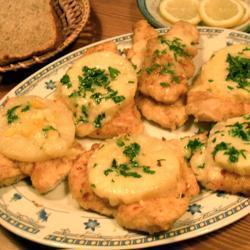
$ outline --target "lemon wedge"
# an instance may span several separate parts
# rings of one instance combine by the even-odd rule
[[[199,1],[197,0],[162,0],[159,6],[159,11],[162,17],[166,19],[168,21],[172,23],[173,23],[177,22],[181,20],[186,21],[192,24],[197,24],[201,21],[199,14]]]
[[[243,4],[236,0],[202,0],[200,4],[199,12],[202,19],[204,21],[206,25],[219,27],[228,28],[236,26],[242,22],[242,19],[244,15],[244,11]]]

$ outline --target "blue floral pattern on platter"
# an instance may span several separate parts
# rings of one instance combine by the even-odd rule
[[[249,204],[248,199],[240,196],[231,195],[220,192],[215,193],[207,191],[203,191],[191,201],[186,213],[174,224],[172,230],[155,235],[149,235],[132,232],[125,230],[118,226],[115,220],[94,213],[90,213],[82,210],[73,202],[72,198],[63,184],[49,194],[44,196],[38,194],[25,182],[23,181],[13,186],[0,189],[0,221],[2,225],[17,234],[21,236],[40,243],[53,246],[71,248],[77,248],[82,247],[91,249],[96,246],[100,249],[109,247],[121,249],[135,247],[139,248],[179,241],[221,228],[241,218],[249,213]],[[0,105],[4,104],[8,97],[27,94],[48,97],[52,96],[55,90],[55,84],[74,61],[84,53],[85,48],[81,49],[63,57],[42,69],[24,81],[11,91],[6,98],[0,101]],[[236,43],[244,41],[246,44],[250,44],[250,35],[234,31],[202,27],[198,29],[200,30],[202,40],[199,49],[199,54],[206,47],[205,53],[198,57],[200,61],[196,62],[197,66],[205,62],[212,54],[216,50],[227,45],[227,42]],[[110,39],[115,41],[121,50],[129,47],[131,42],[131,35],[128,34]],[[155,129],[151,132],[149,125],[145,124],[149,133],[158,133],[166,138],[170,135],[165,131]],[[184,133],[180,130],[178,136],[183,137]],[[167,29],[158,30],[163,34]]]

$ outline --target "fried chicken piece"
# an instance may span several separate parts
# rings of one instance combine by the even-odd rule
[[[98,145],[94,145],[91,150],[84,153],[76,162],[70,172],[69,177],[69,184],[72,195],[84,209],[91,210],[108,216],[115,217],[119,224],[126,228],[136,230],[145,231],[150,233],[168,230],[173,223],[186,211],[190,198],[200,192],[195,178],[191,170],[186,166],[180,145],[173,143],[171,146],[179,156],[180,160],[182,179],[178,183],[178,187],[175,194],[169,194],[163,197],[157,197],[126,205],[127,204],[118,205],[118,207],[112,207],[106,200],[99,197],[92,191],[88,178],[88,172],[87,165],[90,157],[99,146]],[[177,193],[183,195],[176,196]]]
[[[250,92],[249,77],[250,57],[250,53],[246,45],[238,44],[237,45],[229,46],[216,52],[214,55],[203,67],[200,75],[193,86],[188,93],[187,106],[187,113],[194,116],[199,121],[222,121],[232,117],[236,117],[241,115],[250,113]]]
[[[10,160],[1,154],[0,155],[0,187],[7,186],[14,184],[18,182],[26,177],[26,175],[22,173],[18,167],[15,163],[15,162]]]
[[[131,61],[133,65],[135,65],[137,71],[141,70],[144,60],[146,51],[147,43],[149,39],[154,38],[158,36],[158,32],[152,27],[150,26],[146,20],[141,20],[137,22],[136,22],[133,27],[133,38],[132,47],[128,50],[127,54],[127,58]]]
[[[126,106],[122,109],[114,116],[112,120],[108,122],[101,128],[94,131],[89,137],[102,139],[115,137],[116,136],[124,134],[137,134],[142,132],[144,128],[141,120],[141,116],[135,105],[134,100],[131,104]]]
[[[187,92],[188,79],[193,76],[195,68],[191,59],[196,55],[197,51],[195,44],[197,44],[199,37],[198,31],[196,27],[188,23],[182,22],[178,22],[173,26],[169,32],[164,35],[148,40],[142,72],[139,78],[139,91],[146,96],[149,96],[155,100],[161,102],[168,104],[172,104]]]
[[[241,127],[241,135],[244,134],[244,124],[247,126],[246,122],[234,117],[230,123],[229,121],[217,123],[210,132],[210,134],[206,141],[202,141],[204,144],[197,148],[190,160],[191,167],[198,181],[206,188],[215,191],[223,191],[234,194],[241,193],[250,196],[250,192],[249,157],[249,147],[247,143],[247,139],[243,136],[244,140],[239,138],[229,131],[235,131],[235,127]],[[241,155],[239,150],[244,153]],[[227,149],[229,145],[230,150]],[[238,151],[239,155],[236,155]]]
[[[21,171],[26,174],[30,176],[32,183],[33,187],[40,193],[46,193],[52,190],[60,183],[66,178],[72,166],[75,159],[83,152],[83,148],[80,144],[75,142],[65,157],[39,162],[31,163],[20,162],[18,165]]]
[[[199,188],[197,184],[196,180],[192,172],[186,165],[183,158],[181,170],[185,183],[180,182],[179,184],[178,191],[182,190],[182,197],[177,197],[170,195],[167,197],[151,199],[128,205],[122,205],[118,207],[117,213],[115,217],[119,224],[128,229],[145,231],[150,233],[157,232],[170,229],[173,223],[185,213],[191,197],[199,193]],[[181,150],[177,147],[175,147],[176,150]]]
[[[106,42],[95,46],[93,47],[87,48],[87,49],[84,54],[84,55],[88,55],[96,52],[104,51],[108,51],[113,52],[119,54],[119,52],[117,48],[116,43],[113,41],[109,41],[111,42]]]
[[[164,104],[157,102],[150,98],[141,95],[136,98],[136,103],[143,116],[148,120],[152,121],[164,128],[171,129],[169,130],[174,130],[179,127],[183,125],[186,121],[188,117],[185,108],[184,100],[182,98],[171,105]]]
[[[77,200],[81,207],[87,210],[91,210],[107,216],[114,216],[115,212],[115,208],[113,208],[106,202],[102,199],[95,195],[90,186],[88,179],[88,173],[87,164],[90,157],[99,146],[95,143],[89,151],[84,152],[81,156],[75,163],[70,171],[68,179],[69,186],[72,196]]]

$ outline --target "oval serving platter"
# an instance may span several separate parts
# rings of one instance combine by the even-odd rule
[[[241,196],[226,194],[222,192],[212,192],[204,190],[192,200],[185,214],[175,223],[170,231],[154,235],[142,234],[128,231],[120,227],[113,219],[82,210],[72,198],[69,192],[66,181],[51,192],[45,195],[40,195],[33,189],[28,181],[22,181],[18,184],[0,189],[0,222],[3,227],[16,234],[27,239],[43,244],[56,247],[98,249],[108,248],[117,249],[125,249],[142,248],[175,242],[199,236],[218,229],[240,219],[249,213],[248,199]],[[127,34],[93,44],[75,51],[55,61],[37,72],[22,82],[11,91],[0,101],[2,106],[8,97],[23,95],[36,95],[48,98],[53,98],[57,82],[73,62],[83,55],[86,48],[111,40],[115,41],[121,50],[131,46],[131,34]],[[202,64],[210,58],[214,51],[226,46],[237,43],[243,43],[250,44],[250,35],[235,31],[216,28],[200,27],[199,29],[201,36],[199,47],[199,52],[195,59],[197,73]],[[146,132],[152,136],[170,138],[177,138],[193,134],[198,128],[193,125],[184,127],[174,132],[169,132],[144,121]],[[87,146],[94,141],[82,139],[81,143]],[[159,33],[164,33],[168,29],[160,29]]]
[[[171,26],[171,24],[161,16],[158,10],[159,5],[161,1],[162,0],[137,0],[137,4],[139,9],[141,13],[148,21],[150,23],[155,27],[157,28],[161,28]],[[234,27],[235,30],[250,32],[249,30],[250,28],[250,21],[249,18],[246,22],[238,26]],[[250,0],[245,0],[248,5],[250,5]]]

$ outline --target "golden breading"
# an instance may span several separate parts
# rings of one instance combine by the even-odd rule
[[[0,155],[0,187],[7,186],[14,184],[26,177],[26,175],[22,173],[15,163],[7,158],[1,154]]]
[[[232,117],[236,117],[241,115],[250,113],[250,103],[246,103],[241,101],[239,101],[233,98],[229,98],[225,96],[219,96],[215,93],[204,91],[190,91],[188,94],[188,102],[186,108],[188,114],[193,115],[199,121],[216,121],[216,122],[225,120]]]
[[[139,78],[139,91],[145,95],[149,96],[157,101],[162,102],[167,104],[171,104],[178,100],[179,98],[187,92],[188,79],[194,74],[194,67],[192,59],[197,52],[195,45],[198,41],[199,35],[197,28],[190,24],[183,22],[178,22],[173,26],[169,32],[161,36],[148,40],[142,72]]]
[[[190,164],[197,179],[205,188],[216,191],[220,190],[235,194],[238,193],[242,193],[248,196],[250,195],[250,166],[249,161],[250,157],[249,136],[247,136],[247,130],[249,134],[249,121],[243,117],[236,117],[238,118],[233,118],[226,121],[217,123],[210,132],[210,134],[206,142],[202,141],[203,145],[200,145],[191,158]]]
[[[201,73],[188,93],[187,106],[187,111],[189,115],[193,115],[198,121],[222,121],[232,117],[236,117],[241,115],[250,113],[250,95],[249,74],[250,56],[249,47],[244,44],[238,44],[226,47],[218,51],[211,57],[209,61],[202,66]]]
[[[79,155],[83,152],[83,148],[79,143],[75,142],[65,157],[44,161],[32,163],[19,162],[18,165],[21,171],[26,174],[30,176],[33,187],[40,193],[46,193],[52,190],[60,183],[66,178],[73,164],[74,160],[78,158]]]
[[[59,84],[58,89],[57,97],[64,100],[64,101],[70,108],[75,115],[76,129],[76,135],[80,137],[89,136],[99,138],[107,138],[118,135],[121,133],[133,133],[139,131],[142,126],[139,119],[138,112],[131,105],[133,101],[137,84],[137,77],[130,63],[119,55],[115,42],[112,41],[87,49],[84,56],[77,62],[72,67],[67,73],[71,78],[73,85],[74,91]],[[90,68],[98,69],[107,71],[110,73],[112,69],[116,75],[115,77],[110,75],[111,79],[105,78],[109,75],[104,76],[104,81],[108,79],[109,83],[108,87],[95,86],[94,88],[96,92],[88,91],[87,95],[81,96],[68,97],[73,93],[76,93],[77,88],[79,88],[79,81],[76,75],[82,74],[82,68],[84,64],[91,65]],[[102,118],[101,123],[97,124],[96,122],[100,117]],[[131,119],[136,122],[131,123]],[[71,90],[71,94],[67,92]],[[127,119],[127,115],[129,115],[129,119]],[[102,59],[100,62],[100,56]]]
[[[177,157],[180,157],[182,179],[178,183],[176,193],[171,193],[166,196],[151,198],[130,204],[122,204],[115,207],[110,206],[106,199],[101,198],[94,193],[88,179],[88,170],[87,166],[90,158],[95,151],[100,146],[94,145],[91,150],[84,153],[75,163],[69,174],[69,184],[72,195],[79,203],[81,207],[87,210],[91,210],[105,215],[115,217],[120,225],[126,228],[136,230],[149,232],[150,233],[157,232],[169,229],[172,224],[186,211],[190,197],[191,197],[200,191],[195,178],[191,170],[186,166],[181,148],[179,144],[173,144],[169,147],[177,151]],[[175,196],[178,192],[179,196]]]
[[[102,214],[108,216],[114,216],[116,210],[107,203],[102,199],[95,195],[90,187],[88,179],[88,175],[87,164],[90,157],[93,153],[98,147],[97,144],[92,146],[91,150],[84,152],[81,156],[75,163],[70,171],[68,179],[69,187],[73,197],[78,201],[81,207],[87,210],[91,210]]]
[[[141,95],[136,98],[136,103],[143,116],[147,119],[154,122],[164,128],[171,129],[169,130],[174,130],[179,127],[183,125],[186,121],[188,117],[186,111],[183,99],[178,100],[178,101],[171,105],[169,105],[161,103],[155,101],[150,98]]]
[[[133,27],[133,38],[132,46],[127,52],[127,57],[132,63],[136,67],[136,71],[142,70],[141,69],[144,61],[147,45],[148,40],[152,38],[154,38],[158,36],[158,32],[151,26],[150,26],[146,20],[141,20],[137,22],[136,22]]]
[[[114,116],[112,120],[108,122],[101,128],[94,131],[89,137],[102,139],[115,137],[116,136],[124,134],[137,134],[142,132],[144,128],[141,120],[141,116],[135,105],[134,101],[129,105],[128,105],[122,109]]]

